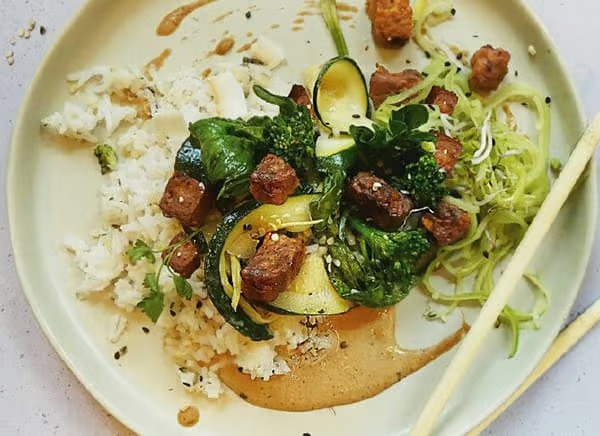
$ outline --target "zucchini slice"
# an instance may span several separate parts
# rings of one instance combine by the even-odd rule
[[[332,130],[334,134],[347,133],[352,125],[369,125],[373,123],[368,119],[369,109],[369,100],[368,91],[365,79],[357,63],[349,57],[336,57],[325,63],[321,68],[316,79],[313,90],[313,102],[316,115],[324,126]]]
[[[354,306],[351,302],[340,297],[330,281],[321,255],[314,253],[308,255],[304,262],[298,275],[287,290],[281,293],[276,300],[265,305],[270,310],[284,314],[307,315],[332,315],[344,313],[350,310]]]
[[[218,227],[210,242],[205,262],[205,278],[208,294],[216,308],[229,324],[245,336],[255,341],[267,340],[273,337],[263,318],[242,295],[236,310],[232,306],[233,287],[229,281],[226,269],[229,255],[248,260],[255,253],[258,239],[271,231],[285,230],[297,233],[310,229],[315,223],[311,220],[310,205],[319,195],[303,195],[289,198],[283,205],[262,205],[253,201],[245,203],[225,217]],[[312,254],[307,257],[298,276],[286,291],[282,293],[275,301],[263,306],[274,312],[288,314],[337,314],[345,312],[352,307],[352,303],[342,299],[332,285],[327,274],[322,257],[316,254]]]
[[[350,135],[342,135],[336,136],[323,133],[317,138],[315,152],[317,157],[324,157],[331,156],[351,148],[355,146],[355,141]]]
[[[273,335],[267,326],[259,323],[252,319],[250,315],[243,310],[241,304],[238,310],[234,310],[231,304],[231,296],[226,291],[221,281],[220,265],[224,256],[224,246],[232,229],[245,217],[258,207],[258,202],[247,202],[226,216],[218,226],[210,241],[208,252],[205,259],[205,281],[208,295],[218,311],[228,323],[245,336],[255,341],[261,341],[271,339]]]

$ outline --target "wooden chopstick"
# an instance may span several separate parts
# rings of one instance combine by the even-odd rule
[[[472,327],[418,418],[411,432],[411,436],[426,436],[432,433],[441,414],[449,399],[476,357],[482,344],[526,270],[537,249],[543,240],[591,158],[600,139],[600,114],[598,114],[577,145],[564,169],[545,200],[508,265]]]
[[[504,412],[535,382],[543,375],[575,345],[595,326],[600,322],[600,298],[565,329],[559,335],[540,363],[520,387],[496,410],[476,427],[468,433],[468,436],[477,436],[484,430]]]

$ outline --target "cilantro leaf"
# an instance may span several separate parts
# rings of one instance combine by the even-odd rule
[[[176,274],[172,276],[178,295],[189,300],[192,298],[193,290],[189,282],[180,276]]]
[[[126,253],[132,263],[135,263],[143,258],[147,258],[150,263],[154,264],[156,260],[155,256],[152,249],[143,241],[138,239],[135,243],[135,245],[129,249]]]
[[[137,307],[141,309],[155,324],[162,313],[164,306],[164,294],[162,291],[158,282],[158,277],[152,273],[146,274],[143,284],[151,291],[143,300],[138,303]]]

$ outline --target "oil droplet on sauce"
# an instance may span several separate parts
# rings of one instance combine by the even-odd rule
[[[288,374],[273,377],[267,381],[258,379],[252,380],[249,375],[240,373],[235,365],[229,365],[220,370],[219,375],[224,382],[242,398],[253,404],[271,409],[291,411],[307,411],[352,403],[372,397],[423,367],[456,345],[468,331],[469,327],[464,325],[452,335],[431,347],[419,350],[402,350],[397,347],[395,336],[395,310],[376,311],[368,308],[357,308],[346,314],[329,318],[318,326],[320,333],[331,332],[331,337],[338,340],[331,348],[318,353],[316,358],[312,353],[300,354],[291,351],[285,358],[291,370]]]
[[[216,0],[199,0],[192,3],[184,5],[172,11],[163,18],[156,30],[157,35],[162,36],[168,36],[174,33],[178,29],[180,25],[187,16],[197,9]]]
[[[197,424],[199,420],[199,412],[197,408],[193,406],[187,406],[179,411],[177,417],[179,424],[184,427],[191,427]]]

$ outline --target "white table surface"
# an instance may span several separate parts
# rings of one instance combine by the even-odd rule
[[[11,49],[15,54],[15,64],[10,68],[4,58],[0,58],[0,178],[2,186],[0,193],[0,435],[22,434],[27,435],[84,435],[127,434],[127,430],[115,420],[88,394],[54,352],[37,325],[20,289],[11,252],[5,202],[5,182],[6,158],[16,114],[28,85],[43,55],[83,0],[0,0],[0,54]],[[597,394],[600,388],[600,328],[597,328],[500,418],[485,434],[497,435],[600,435],[600,412]],[[600,13],[600,3],[596,0],[530,0],[556,40],[590,117],[600,109],[600,27],[597,17]],[[600,293],[600,238],[596,237],[595,250],[589,266],[584,287],[574,310],[573,316],[589,305]],[[14,47],[7,41],[33,18],[37,21],[37,27],[29,40],[19,39]],[[48,30],[43,37],[39,31],[40,24]]]

